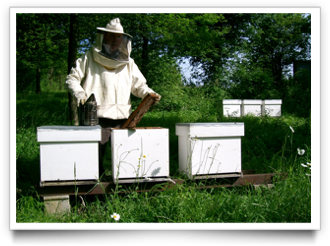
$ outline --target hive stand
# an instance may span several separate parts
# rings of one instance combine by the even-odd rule
[[[57,184],[47,185],[37,188],[37,192],[39,196],[44,198],[46,208],[46,212],[50,214],[68,212],[70,211],[69,196],[103,195],[104,194],[114,194],[117,184],[113,182],[102,182],[93,184],[90,182],[77,182],[75,185],[74,182],[58,182]],[[222,187],[227,188],[247,186],[252,186],[256,189],[260,189],[260,187],[271,188],[274,186],[273,179],[277,176],[276,180],[283,180],[287,177],[287,173],[273,173],[255,174],[254,170],[243,170],[243,177],[235,177],[223,179],[211,179],[205,180],[201,184],[199,179],[191,189],[201,189],[220,188]],[[175,179],[158,182],[139,181],[134,183],[121,183],[121,189],[116,193],[129,193],[133,191],[140,193],[145,192],[160,192],[169,189],[176,189],[186,181],[181,179]],[[137,189],[132,189],[133,185],[137,186]]]

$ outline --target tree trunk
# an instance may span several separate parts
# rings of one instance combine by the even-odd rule
[[[75,67],[75,62],[77,58],[77,35],[78,21],[77,23],[78,14],[70,14],[70,30],[69,43],[68,64],[68,75],[70,72],[72,67]],[[77,106],[76,101],[70,93],[68,93],[69,103],[69,119],[71,123],[75,125],[79,125],[79,121],[78,117]]]
[[[54,69],[55,68],[51,67],[49,73],[50,74],[49,79],[49,83],[51,89],[52,87],[52,83],[53,77]]]
[[[148,71],[149,55],[149,51],[148,38],[144,35],[142,35],[143,40],[142,53],[142,64],[141,71],[146,78],[148,77]],[[148,83],[149,86],[153,86],[152,85]]]
[[[273,75],[274,81],[274,88],[278,90],[284,89],[282,87],[281,80],[282,82],[282,69],[283,71],[282,64],[282,56],[278,54],[275,54],[273,61],[272,68]]]
[[[59,89],[61,92],[62,88],[61,79],[61,74],[59,74],[59,81],[58,79],[59,83]]]
[[[41,76],[41,68],[38,67],[36,70],[36,92],[37,94],[41,94],[41,88],[40,84]]]

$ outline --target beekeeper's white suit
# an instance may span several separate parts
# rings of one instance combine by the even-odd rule
[[[95,95],[97,106],[97,112],[99,119],[99,124],[102,128],[102,138],[99,145],[99,151],[100,155],[99,162],[100,176],[103,172],[103,158],[105,151],[106,145],[110,138],[110,128],[122,126],[131,113],[130,93],[142,99],[149,94],[156,93],[156,103],[160,100],[160,96],[147,86],[146,80],[135,63],[130,57],[131,49],[131,35],[124,33],[123,29],[118,18],[110,21],[105,28],[98,28],[97,39],[95,45],[80,58],[76,62],[76,67],[72,68],[66,80],[66,86],[68,90],[77,100],[78,104],[85,101],[92,93]]]
[[[98,28],[97,39],[95,45],[80,58],[76,62],[76,67],[72,69],[66,80],[66,85],[69,92],[74,95],[78,102],[81,100],[86,100],[93,92],[97,102],[97,113],[99,118],[118,119],[127,119],[131,113],[130,93],[140,98],[144,98],[149,93],[156,93],[146,85],[146,80],[132,58],[130,58],[131,48],[131,36],[123,32],[123,28],[120,23],[120,19],[116,18],[109,23],[105,28]],[[108,44],[104,43],[104,34],[108,33],[119,34],[123,34],[120,44],[113,48],[114,44]]]

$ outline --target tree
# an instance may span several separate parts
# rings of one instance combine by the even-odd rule
[[[196,14],[172,14],[166,15],[166,20],[164,26],[167,31],[161,36],[161,40],[167,52],[173,54],[177,59],[188,58],[192,66],[194,67],[193,78],[197,79],[204,85],[220,85],[225,86],[226,82],[225,75],[227,69],[226,65],[228,60],[232,57],[235,52],[237,47],[242,43],[242,37],[250,16],[241,14],[229,14],[200,13]]]
[[[201,79],[204,85],[213,86],[217,86],[228,87],[228,71],[230,68],[228,63],[235,55],[238,49],[242,44],[245,33],[245,30],[250,20],[250,15],[246,14],[217,14],[216,19],[215,17],[210,21],[205,22],[204,26],[198,22],[198,29],[209,29],[213,35],[206,35],[202,33],[202,36],[207,38],[206,47],[198,52],[190,55],[190,62],[193,66],[198,67],[203,70],[203,74],[195,74],[195,78]]]
[[[245,30],[245,34],[242,38],[243,42],[241,46],[237,48],[237,54],[233,58],[230,66],[232,71],[230,78],[232,96],[240,98],[280,98],[284,99],[287,95],[286,80],[284,76],[288,71],[289,66],[297,59],[307,60],[310,59],[310,17],[303,14],[250,14],[251,16],[249,24]]]
[[[252,18],[251,25],[249,29],[246,44],[247,52],[245,56],[250,62],[259,67],[271,71],[274,81],[274,87],[279,90],[283,85],[281,81],[286,67],[292,64],[296,60],[306,60],[310,59],[310,36],[311,32],[310,21],[310,16],[304,17],[303,14],[255,14]]]
[[[29,14],[17,14],[17,47],[16,52],[18,64],[19,64],[23,67],[17,67],[17,74],[19,75],[25,70],[35,70],[36,93],[40,93],[40,75],[41,71],[39,59],[37,58],[45,59],[41,51],[45,49],[44,45],[46,44],[45,35],[47,32],[43,29],[43,25],[39,21],[41,15]],[[22,88],[26,88],[30,81],[25,81],[21,80],[18,84],[19,85],[18,90]],[[17,76],[19,81],[21,76]]]
[[[33,73],[35,77],[34,80],[36,85],[36,93],[41,94],[41,89],[40,82],[43,70],[49,71],[50,68],[56,69],[55,68],[63,65],[64,58],[67,51],[66,20],[66,15],[46,14],[23,14],[19,13],[16,17],[17,21],[16,32],[17,33],[16,46],[17,74],[17,87],[18,91],[24,90],[33,80],[31,77]],[[30,76],[28,78],[26,75],[27,72]]]
[[[68,63],[68,75],[70,72],[72,67],[75,67],[75,63],[77,58],[77,46],[78,42],[77,38],[78,24],[77,19],[78,15],[76,14],[70,14],[70,29],[69,42]],[[76,100],[74,100],[72,95],[68,92],[69,104],[69,119],[71,123],[72,121],[74,125],[79,125],[79,121],[78,117],[77,106]]]

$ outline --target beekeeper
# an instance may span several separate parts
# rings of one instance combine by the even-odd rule
[[[156,93],[147,85],[146,80],[132,58],[130,58],[132,36],[125,33],[119,19],[117,18],[110,21],[105,28],[101,27],[97,28],[97,36],[95,45],[81,57],[76,62],[76,67],[71,69],[70,73],[66,79],[66,89],[77,99],[77,105],[86,101],[93,92],[97,102],[97,114],[99,118],[99,124],[102,128],[102,139],[99,145],[99,163],[100,175],[104,172],[103,165],[103,158],[106,149],[106,145],[110,138],[110,133],[109,129],[115,127],[121,127],[126,121],[132,112],[130,98],[131,92],[135,97],[143,98],[149,94],[156,96],[155,104],[160,100],[161,96]]]

